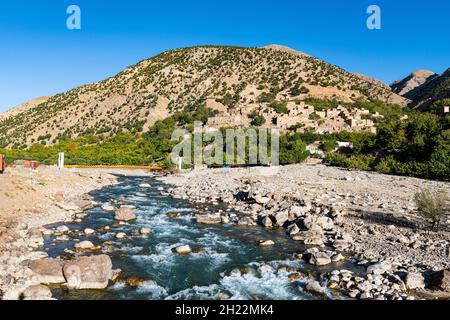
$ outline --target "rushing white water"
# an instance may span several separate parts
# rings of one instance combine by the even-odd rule
[[[301,261],[292,259],[290,253],[301,249],[298,244],[290,240],[281,232],[269,232],[258,227],[245,228],[225,225],[213,226],[197,226],[191,216],[196,209],[186,203],[161,195],[157,188],[166,186],[153,179],[136,177],[120,177],[121,184],[94,192],[93,195],[99,203],[109,203],[115,200],[126,200],[128,205],[135,206],[136,220],[126,225],[117,224],[114,220],[114,214],[97,208],[89,211],[90,216],[82,222],[69,225],[71,230],[83,230],[87,227],[96,229],[96,234],[91,236],[77,235],[67,242],[54,242],[54,239],[46,239],[46,249],[51,257],[63,254],[65,249],[73,249],[74,243],[73,238],[81,240],[89,240],[103,247],[103,252],[111,256],[115,268],[121,268],[124,272],[124,278],[135,277],[142,279],[138,286],[131,286],[125,281],[120,281],[103,291],[65,291],[61,289],[55,289],[55,295],[62,299],[312,299],[303,289],[308,277],[304,276],[290,277],[291,273],[302,272],[305,267]],[[189,245],[194,249],[194,253],[187,255],[179,255],[172,252],[173,248],[180,245]],[[271,239],[277,244],[273,247],[263,248],[256,245],[256,240]],[[137,231],[143,227],[150,227],[153,231],[152,236],[140,236]],[[129,237],[120,241],[114,237],[119,232],[125,232]],[[139,183],[150,183],[152,187],[148,189],[139,189]],[[167,215],[168,212],[179,213],[179,216]],[[110,226],[110,230],[104,231],[103,226]]]

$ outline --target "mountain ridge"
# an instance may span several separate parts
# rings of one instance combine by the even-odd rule
[[[349,102],[359,99],[378,99],[388,103],[406,105],[408,100],[391,92],[387,87],[346,71],[302,52],[278,45],[270,45],[269,47],[255,48],[216,46],[201,46],[171,50],[142,61],[111,77],[96,83],[84,85],[53,96],[39,105],[9,117],[0,121],[0,145],[11,147],[28,146],[35,143],[50,144],[85,134],[114,134],[123,130],[144,131],[157,121],[165,118],[178,111],[184,110],[191,111],[201,106],[217,109],[230,108],[255,102],[264,94],[294,98],[289,95],[293,88],[302,86],[308,90],[308,94],[300,94],[300,99],[309,97],[341,100]]]
[[[391,87],[394,92],[402,96],[408,97],[408,93],[424,84],[432,79],[438,75],[431,71],[425,69],[421,69],[411,73],[406,77],[402,79],[398,80],[391,84]]]

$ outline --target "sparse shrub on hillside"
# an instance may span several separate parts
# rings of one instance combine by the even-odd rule
[[[257,101],[259,103],[271,103],[275,100],[276,96],[277,95],[271,92],[270,93],[264,92],[262,92],[259,97]]]
[[[270,106],[272,108],[279,114],[287,114],[289,113],[289,109],[287,107],[287,102],[283,101],[275,101],[271,103]]]
[[[251,120],[251,125],[254,126],[258,127],[263,125],[264,123],[265,125],[266,120],[262,115],[255,111],[254,111],[248,115]]]
[[[318,113],[313,113],[311,114],[310,114],[308,118],[310,119],[308,120],[317,121],[321,119],[320,115],[316,114]]]

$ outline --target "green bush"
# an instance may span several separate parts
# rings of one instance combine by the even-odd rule
[[[416,194],[414,198],[415,203],[420,214],[427,219],[431,220],[432,224],[432,228],[436,228],[438,230],[442,218],[445,214],[448,209],[447,207],[448,196],[444,191],[432,192],[427,189],[425,189]]]
[[[287,107],[287,102],[281,101],[275,101],[271,103],[270,106],[272,108],[279,114],[287,114],[289,113],[289,109]]]

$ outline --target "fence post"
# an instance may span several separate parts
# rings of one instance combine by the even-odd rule
[[[58,168],[61,169],[59,170],[64,169],[64,161],[65,159],[64,152],[60,152],[59,154],[58,163]]]

